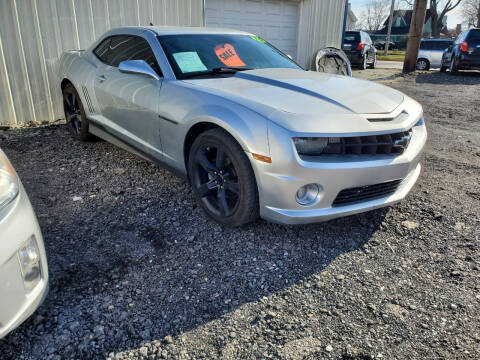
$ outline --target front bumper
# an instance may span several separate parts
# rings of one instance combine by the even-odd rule
[[[40,305],[47,293],[48,287],[48,272],[46,256],[41,232],[33,210],[24,188],[20,185],[20,191],[15,200],[0,212],[0,339],[17,327],[31,315]],[[25,289],[18,256],[18,250],[31,236],[35,237],[40,256],[41,272],[41,278],[34,288],[28,291]]]
[[[278,132],[270,139],[276,139],[270,142],[271,152],[280,155],[272,158],[272,164],[255,164],[254,169],[259,187],[260,207],[261,217],[269,221],[286,224],[302,224],[320,222],[339,217],[371,210],[393,204],[403,199],[412,188],[419,176],[421,169],[419,162],[427,137],[425,125],[412,127],[412,137],[408,147],[400,156],[388,156],[350,155],[325,157],[320,161],[306,161],[299,158],[292,142],[287,135],[282,138],[282,131],[278,131],[272,128],[270,132]],[[387,196],[336,206],[332,205],[340,191],[361,186],[372,185],[398,179],[402,179],[400,186],[392,193]],[[297,203],[295,196],[298,189],[302,186],[311,183],[319,184],[323,189],[313,206],[303,206]],[[292,146],[280,145],[288,143]],[[279,166],[271,166],[277,162]]]

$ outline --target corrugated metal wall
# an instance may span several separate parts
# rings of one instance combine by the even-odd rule
[[[147,25],[151,22],[156,25],[180,25],[203,26],[203,0],[0,0],[0,125],[7,125],[34,122],[52,121],[63,117],[61,95],[55,74],[57,61],[63,50],[87,48],[93,41],[107,30],[114,27],[133,25]]]
[[[304,0],[301,4],[297,58],[298,62],[303,66],[310,69],[314,68],[314,57],[318,50],[330,46],[340,48],[343,30],[343,25],[345,6],[345,0]]]

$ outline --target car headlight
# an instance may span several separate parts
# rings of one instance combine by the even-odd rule
[[[329,142],[328,138],[301,137],[294,137],[293,141],[296,147],[298,154],[301,155],[317,156],[322,154]]]
[[[20,266],[25,288],[27,290],[31,290],[37,285],[41,278],[41,273],[40,256],[35,236],[32,235],[24,244],[18,251],[18,255]]]
[[[18,178],[13,168],[7,158],[5,154],[0,150],[0,211],[10,203],[18,195],[19,189],[19,183]]]

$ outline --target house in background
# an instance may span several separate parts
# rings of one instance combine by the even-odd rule
[[[390,41],[396,43],[399,49],[405,49],[413,13],[413,10],[394,10],[391,33],[391,37]],[[385,41],[388,30],[388,26],[389,18],[387,17],[381,29],[370,34],[370,35],[374,41],[380,40]],[[423,31],[423,38],[429,38],[432,36],[431,15],[430,9],[427,9]],[[443,19],[443,27],[441,31],[442,35],[449,37],[450,35],[447,28],[447,15]]]

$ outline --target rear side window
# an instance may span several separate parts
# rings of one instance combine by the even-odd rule
[[[161,76],[161,71],[156,60],[153,52],[150,46],[146,40],[137,36],[126,36],[113,36],[105,40],[95,48],[94,53],[101,61],[110,66],[118,67],[122,61],[131,60],[143,60],[148,64]]]
[[[428,41],[422,41],[420,47],[420,49],[425,50],[431,50],[432,48],[432,42]]]
[[[351,33],[347,32],[345,35],[344,42],[347,44],[354,44],[360,42],[360,34],[358,33]]]
[[[452,42],[444,41],[437,41],[439,42],[434,42],[434,45],[433,50],[442,51],[444,51],[451,43]]]
[[[474,45],[480,44],[480,31],[478,30],[472,30],[468,35],[466,41],[468,41],[469,43],[476,44]]]

